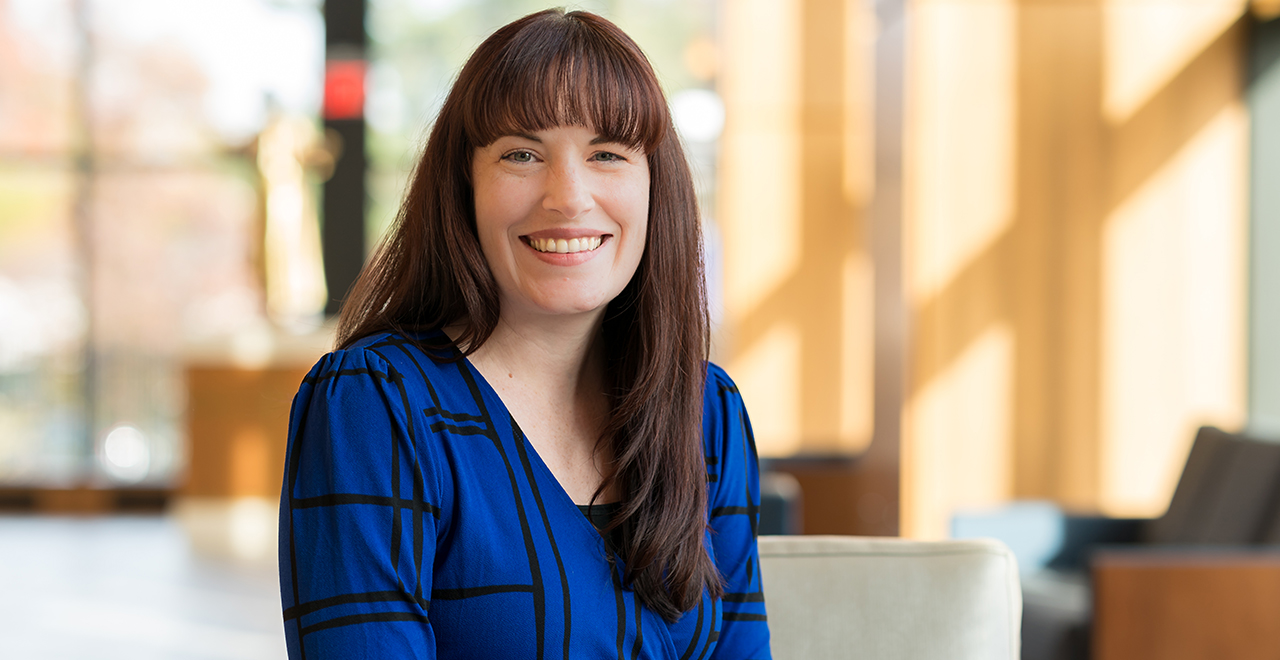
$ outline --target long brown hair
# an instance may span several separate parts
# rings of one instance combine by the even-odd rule
[[[621,553],[626,563],[625,579],[649,607],[671,622],[698,603],[704,589],[719,598],[724,587],[704,541],[707,507],[701,420],[709,336],[698,212],[691,176],[656,75],[639,47],[612,23],[588,12],[549,10],[526,16],[498,30],[481,45],[463,67],[436,120],[392,230],[366,266],[344,304],[338,326],[337,346],[346,348],[360,338],[381,331],[421,331],[461,323],[457,345],[464,355],[474,352],[494,331],[500,314],[498,288],[481,251],[477,237],[470,175],[473,152],[502,136],[570,125],[585,125],[610,140],[644,150],[650,171],[649,216],[645,250],[632,280],[607,307],[603,326],[611,414],[599,442],[612,446],[613,470],[595,496],[616,483],[626,500],[613,526],[627,530]]]

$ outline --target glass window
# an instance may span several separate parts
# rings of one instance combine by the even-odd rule
[[[0,6],[0,482],[9,485],[168,485],[183,467],[184,354],[190,346],[262,325],[265,317],[262,280],[263,194],[255,154],[256,138],[270,120],[291,116],[315,123],[323,58],[323,27],[317,1],[195,0],[177,3],[154,0],[13,0]]]

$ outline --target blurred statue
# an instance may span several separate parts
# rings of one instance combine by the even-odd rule
[[[257,153],[257,164],[262,177],[265,202],[264,255],[266,304],[269,318],[281,328],[298,331],[312,329],[320,324],[327,296],[317,215],[314,197],[308,189],[307,165],[312,161],[319,142],[318,133],[312,121],[304,117],[275,112],[260,135]]]

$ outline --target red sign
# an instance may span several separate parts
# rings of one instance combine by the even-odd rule
[[[328,60],[326,64],[323,105],[323,114],[325,119],[358,119],[363,116],[365,75],[367,66],[364,60]]]

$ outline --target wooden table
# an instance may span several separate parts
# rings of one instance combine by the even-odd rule
[[[1155,548],[1155,549],[1102,551],[1093,558],[1094,604],[1093,660],[1280,660],[1280,548],[1250,549]]]

